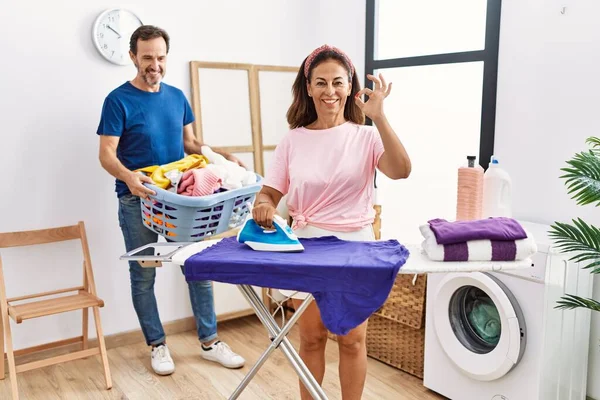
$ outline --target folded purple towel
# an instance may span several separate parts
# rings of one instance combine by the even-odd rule
[[[491,246],[491,250],[489,253],[491,256],[490,261],[515,261],[517,254],[517,246],[515,241],[499,241],[491,240],[489,242]],[[475,255],[471,256],[469,246],[469,244],[474,242],[464,242],[462,243],[447,244],[443,245],[444,249],[444,261],[473,261],[477,258]],[[480,245],[475,247],[474,253],[477,253],[477,250],[482,250],[484,242]],[[484,244],[488,244],[487,240]]]
[[[428,222],[435,235],[437,243],[443,245],[450,244],[461,243],[473,240],[484,240],[513,241],[527,238],[527,234],[519,223],[515,220],[511,218],[501,217],[493,217],[491,218],[478,220],[449,222],[442,219],[433,219]]]

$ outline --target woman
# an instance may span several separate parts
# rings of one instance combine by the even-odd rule
[[[411,170],[410,160],[404,147],[388,122],[383,109],[383,101],[391,92],[391,85],[381,76],[368,75],[368,79],[374,82],[374,90],[366,88],[361,90],[354,66],[346,54],[334,47],[324,45],[313,51],[303,62],[293,86],[293,103],[286,114],[291,129],[276,148],[273,166],[267,173],[263,187],[256,199],[252,217],[261,226],[270,227],[279,201],[287,193],[287,206],[293,219],[292,228],[299,237],[335,236],[343,240],[374,241],[372,225],[374,219],[373,200],[373,180],[376,168],[393,180],[407,178]],[[367,320],[346,335],[338,337],[340,356],[339,372],[343,400],[361,399],[366,376],[366,334]],[[327,340],[327,331],[323,324],[317,304],[313,302],[299,319],[301,343],[299,354],[320,385],[325,371],[325,348]],[[300,305],[306,294],[297,292],[292,296],[296,309]],[[307,400],[312,397],[301,384],[301,399]],[[375,127],[364,125],[365,115],[373,121]],[[366,94],[370,99],[365,102],[360,97]]]

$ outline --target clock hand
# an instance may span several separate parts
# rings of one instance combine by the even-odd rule
[[[116,31],[109,25],[107,25],[107,28],[111,30],[118,35],[119,38],[121,38],[121,35]]]

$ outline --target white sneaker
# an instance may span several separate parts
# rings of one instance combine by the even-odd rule
[[[213,344],[207,349],[203,344],[202,351],[201,355],[204,359],[217,362],[224,366],[228,368],[241,368],[245,363],[245,359],[239,355],[233,352],[229,346],[225,342],[218,341]]]
[[[156,374],[161,375],[170,375],[175,371],[175,367],[168,348],[165,344],[152,348],[151,357],[151,364],[153,369]]]

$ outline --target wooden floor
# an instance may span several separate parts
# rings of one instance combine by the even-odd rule
[[[133,400],[164,399],[227,399],[269,343],[265,330],[256,317],[252,316],[219,324],[219,336],[237,352],[243,355],[247,361],[246,367],[238,370],[229,370],[201,358],[199,343],[193,331],[168,337],[168,344],[176,365],[176,371],[172,376],[160,377],[151,372],[149,348],[143,343],[115,348],[108,351],[113,383],[113,389],[105,390],[101,364],[98,356],[18,374],[21,398],[29,400],[74,399],[129,399]],[[382,400],[420,400],[444,398],[424,388],[421,380],[377,361],[369,358],[367,379],[363,399]],[[280,350],[276,350],[239,398],[260,400],[273,399],[299,399],[297,376]],[[337,343],[330,340],[327,349],[327,367],[323,388],[329,399],[341,399],[337,367],[338,359]],[[10,399],[9,376],[0,383],[0,399]],[[298,348],[298,330],[293,329],[288,338]]]

